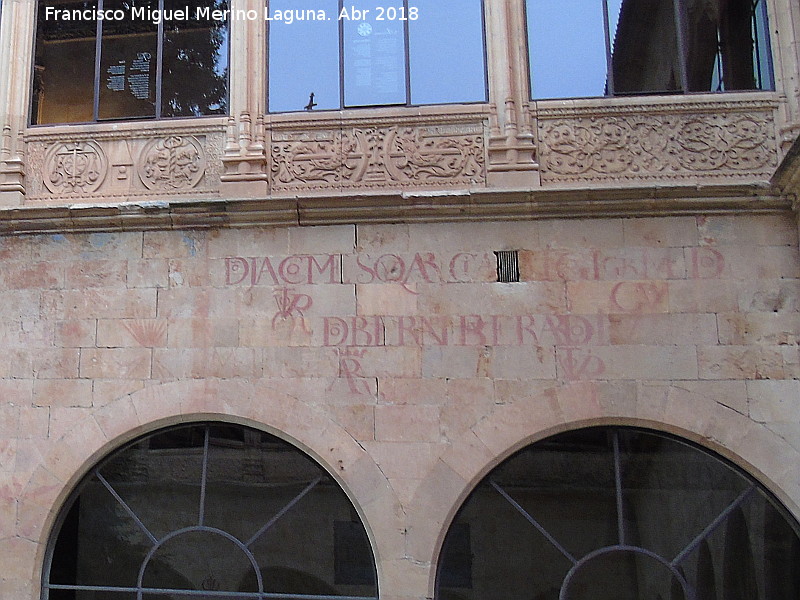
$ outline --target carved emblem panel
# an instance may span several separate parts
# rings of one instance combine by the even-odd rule
[[[174,135],[150,140],[143,148],[138,166],[139,174],[143,183],[148,189],[175,190],[187,189],[195,187],[203,176],[205,171],[205,152],[197,139],[192,136],[183,136]]]
[[[107,162],[105,154],[97,143],[90,141],[57,143],[49,148],[44,158],[43,181],[48,190],[53,194],[90,193],[96,191],[104,181],[107,170]]]
[[[339,188],[417,187],[462,186],[485,182],[485,170],[483,124],[477,123],[382,125],[339,129],[328,128],[300,131],[273,131],[271,147],[271,171],[274,191],[289,190]]]
[[[26,174],[28,198],[41,202],[56,201],[85,202],[94,199],[119,199],[186,194],[213,196],[220,194],[221,157],[224,138],[223,127],[188,127],[157,127],[128,131],[103,129],[94,133],[82,131],[80,138],[68,139],[66,133],[37,130],[27,136]]]
[[[747,178],[751,179],[768,178],[777,164],[777,151],[772,107],[764,103],[752,103],[747,110],[731,110],[731,107],[695,106],[624,107],[591,111],[585,108],[568,115],[566,110],[538,111],[538,131],[542,182],[611,181],[665,178]]]

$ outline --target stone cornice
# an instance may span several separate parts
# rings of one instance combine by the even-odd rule
[[[368,194],[266,197],[262,199],[189,199],[174,201],[144,201],[116,204],[76,204],[42,207],[29,206],[0,209],[0,233],[5,235],[31,233],[173,229],[202,229],[223,227],[278,226],[303,226],[354,223],[474,221],[505,219],[640,217],[704,214],[747,214],[784,212],[792,209],[792,199],[766,184],[743,184],[739,185],[689,185],[632,187],[611,189],[491,190],[479,189],[433,192],[392,192]]]

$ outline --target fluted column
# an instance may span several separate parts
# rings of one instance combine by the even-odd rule
[[[539,181],[535,146],[529,107],[529,93],[526,45],[525,46],[524,0],[485,0],[490,103],[492,107],[489,136],[489,162],[488,166],[490,185],[510,187],[538,185]]]
[[[223,159],[224,171],[221,177],[227,195],[266,195],[267,162],[265,134],[266,88],[266,23],[263,18],[265,8],[263,0],[232,0],[231,5],[232,10],[230,44],[230,115]],[[254,14],[258,18],[250,18]]]
[[[24,133],[28,118],[28,109],[30,102],[30,83],[35,24],[36,4],[35,0],[3,0],[2,13],[0,19],[0,206],[15,206],[23,203],[25,190],[24,173]]]

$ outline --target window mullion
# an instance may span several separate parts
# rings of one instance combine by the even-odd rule
[[[345,50],[344,45],[344,23],[342,19],[338,19],[339,47],[339,89],[340,109],[345,108],[345,98],[344,55]],[[340,15],[344,5],[344,0],[339,0],[338,5],[337,15]]]
[[[613,434],[613,452],[615,479],[616,500],[617,510],[618,542],[621,545],[625,545],[626,541],[624,521],[624,512],[621,469],[621,462],[619,444],[619,434],[618,430],[614,430]]]
[[[408,0],[403,0],[403,9],[406,19],[404,22],[404,61],[405,71],[404,75],[405,79],[406,105],[411,105],[411,93],[410,70],[410,34],[409,30],[410,24],[408,18]]]
[[[608,7],[608,0],[602,0],[605,41],[607,71],[606,86],[607,86],[606,95],[611,96],[615,96],[612,54],[611,35],[610,29]]]
[[[687,60],[685,30],[685,24],[686,20],[684,17],[683,4],[683,0],[673,0],[673,4],[675,21],[679,67],[679,73],[682,93],[686,93],[689,91],[688,80]]]
[[[205,509],[206,493],[207,479],[208,463],[209,445],[210,429],[207,425],[205,429],[201,473],[201,484],[199,506],[199,511],[198,526],[204,526],[205,518]]]
[[[164,19],[160,19],[158,24],[157,35],[156,79],[155,84],[155,116],[157,119],[161,118],[162,90],[163,60]],[[164,0],[159,0],[158,7],[160,14],[164,15]]]
[[[102,35],[102,20],[97,19],[96,30],[95,53],[95,65],[93,91],[93,112],[92,121],[99,121],[100,81],[101,77],[100,73],[101,67]],[[104,11],[104,0],[98,0],[98,11]]]

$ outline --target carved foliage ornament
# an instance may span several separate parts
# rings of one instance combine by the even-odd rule
[[[146,144],[142,151],[138,169],[141,180],[148,189],[159,190],[183,190],[195,187],[200,181],[205,173],[206,165],[206,158],[202,146],[195,137],[174,135],[163,138],[153,139]]]
[[[368,187],[384,185],[415,186],[466,184],[484,181],[483,141],[480,126],[460,126],[461,131],[442,131],[446,127],[380,127],[359,129],[319,131],[313,134],[303,133],[277,133],[273,136],[272,151],[272,172],[275,188],[280,189],[338,186],[349,187]]]
[[[44,184],[52,194],[62,194],[91,193],[98,189],[105,178],[107,171],[107,158],[98,144],[92,141],[54,143],[47,151],[44,160]]]
[[[766,113],[643,115],[579,117],[570,119],[540,119],[539,127],[542,180],[567,180],[664,176],[731,176],[767,173],[777,162],[771,114]]]

